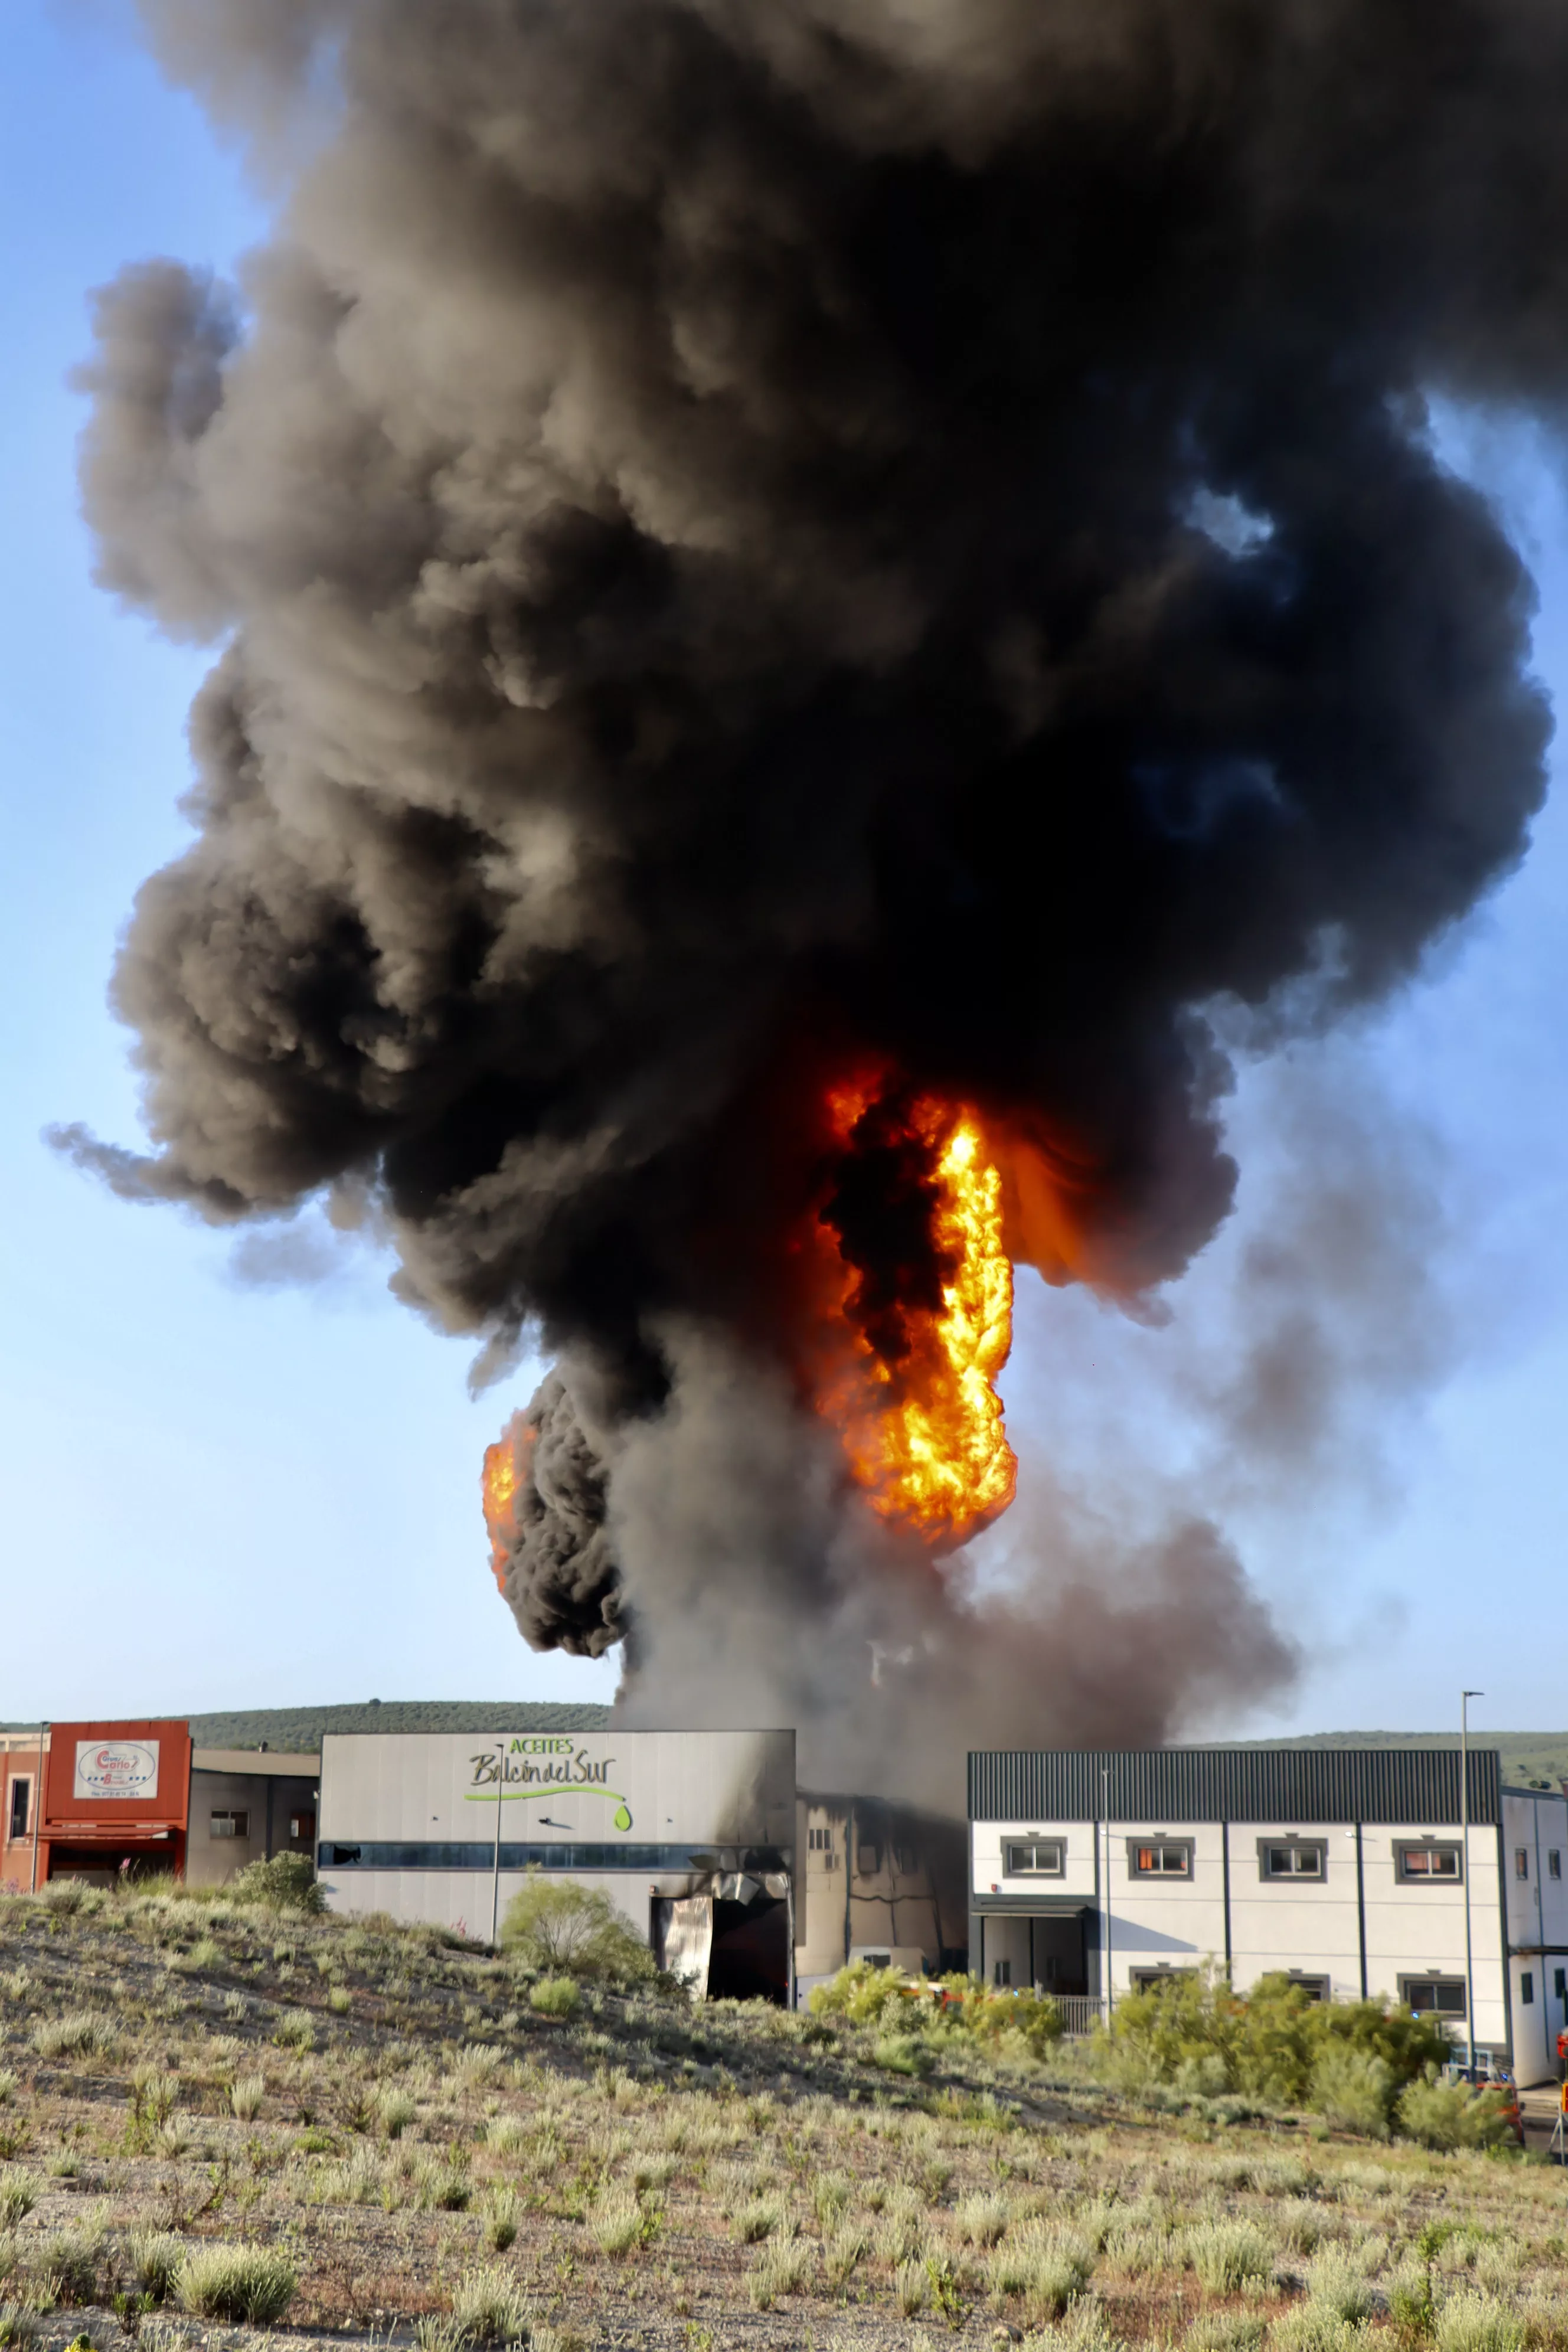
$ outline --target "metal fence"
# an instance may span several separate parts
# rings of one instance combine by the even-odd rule
[[[1103,2005],[1099,1996],[1056,1994],[1051,1996],[1063,2017],[1065,2039],[1080,2039],[1088,2037],[1101,2016]]]

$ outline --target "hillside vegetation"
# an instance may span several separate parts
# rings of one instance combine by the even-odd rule
[[[1059,2352],[1158,2346],[1208,2352],[1568,2352],[1564,2177],[1509,2151],[1439,2153],[1268,2105],[1211,2063],[1236,2022],[1213,1986],[1098,2052],[1064,2049],[1047,2004],[1007,2004],[964,1987],[956,2017],[860,1971],[810,2016],[722,2002],[693,2007],[625,1945],[524,1909],[499,1956],[440,1933],[268,1906],[310,1896],[278,1865],[213,1898],[168,1888],[109,1895],[68,1884],[0,1906],[0,2345],[242,2345],[272,2327],[441,2351],[508,2341],[551,2352],[601,2347],[893,2347],[1015,2340]]]

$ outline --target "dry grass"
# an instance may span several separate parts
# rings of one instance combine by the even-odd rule
[[[79,1891],[0,1908],[0,2343],[57,2352],[79,2336],[111,2352],[139,2328],[142,2352],[188,2352],[199,2329],[274,2325],[445,2351],[511,2342],[551,2352],[626,2344],[676,2352],[850,2352],[990,2344],[998,2330],[1052,2352],[1568,2352],[1563,2176],[1510,2160],[1337,2138],[1296,2120],[1238,2122],[1195,2096],[1183,2115],[1141,2108],[1071,2068],[944,2053],[928,2078],[888,2063],[889,2036],[748,2007],[574,1990],[574,2006],[456,1937],[372,1921],[270,1921],[226,1904],[158,1895],[110,1900]]]

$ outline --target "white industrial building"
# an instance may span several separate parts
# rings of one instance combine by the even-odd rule
[[[465,1733],[327,1735],[322,1741],[318,1873],[330,1909],[434,1923],[487,1941],[530,1870],[598,1887],[663,1961],[714,1993],[788,1995],[793,1961],[793,1878],[796,1806],[794,1731],[509,1731],[503,1723],[489,1739]]]
[[[1173,1748],[1154,1751],[1001,1751],[970,1755],[970,1967],[992,1984],[1033,1985],[1096,2007],[1169,1974],[1212,1962],[1242,1991],[1267,1972],[1286,1972],[1317,1998],[1376,1998],[1439,2016],[1458,2039],[1467,2034],[1466,1904],[1468,1899],[1475,2042],[1530,2083],[1555,2074],[1555,2037],[1568,2021],[1568,1799],[1558,1793],[1503,1789],[1496,1750],[1470,1750],[1467,1804],[1461,1804],[1459,1753],[1454,1749]]]

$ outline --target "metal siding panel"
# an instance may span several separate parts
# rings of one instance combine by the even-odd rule
[[[1097,1820],[1103,1814],[1102,1775],[1109,1773],[1110,1818],[1142,1822],[1312,1820],[1348,1823],[1449,1822],[1460,1818],[1458,1749],[1173,1749],[1148,1751],[974,1751],[968,1758],[969,1818],[1011,1822]],[[1472,1748],[1468,1758],[1469,1818],[1479,1826],[1500,1821],[1500,1770],[1498,1751]]]

